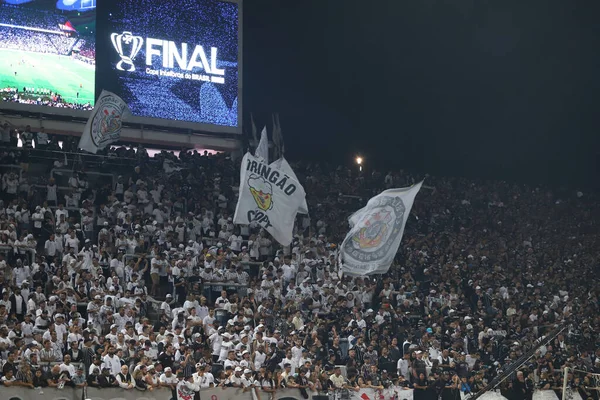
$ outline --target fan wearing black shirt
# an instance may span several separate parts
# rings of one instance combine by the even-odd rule
[[[459,400],[461,397],[460,393],[461,385],[461,381],[458,375],[455,374],[450,377],[449,373],[444,373],[445,386],[442,393],[442,400]]]
[[[83,353],[79,348],[79,343],[77,342],[72,342],[71,344],[70,342],[70,347],[67,351],[66,354],[70,356],[71,358],[71,362],[73,362],[77,363],[81,362],[83,357]]]
[[[36,287],[39,286],[45,287],[45,286],[48,281],[48,275],[45,271],[45,269],[44,264],[40,263],[40,267],[39,270],[34,273],[32,278],[33,282]]]
[[[424,373],[421,372],[418,376],[413,386],[414,390],[413,395],[414,400],[426,400],[427,396],[426,397],[428,387],[428,383],[427,378],[426,378]]]
[[[382,354],[378,361],[378,366],[379,370],[383,370],[392,371],[395,369],[395,364],[392,359],[389,355],[389,350],[385,346],[382,350]]]
[[[522,371],[518,371],[515,379],[512,384],[513,396],[513,400],[525,400],[527,397],[527,389],[525,379]]]
[[[163,368],[172,368],[175,360],[174,361],[174,356],[173,347],[171,343],[165,345],[164,350],[164,351],[160,353],[158,357],[158,361],[162,364]]]
[[[97,388],[100,387],[100,383],[99,379],[100,375],[100,369],[96,367],[94,367],[90,375],[88,376],[86,381],[88,386]]]
[[[110,374],[110,370],[107,368],[103,368],[102,370],[102,374],[98,376],[98,382],[99,386],[103,388],[110,387],[114,387],[118,386],[118,382],[117,382],[115,377]]]
[[[393,337],[391,345],[389,349],[389,355],[393,362],[393,368],[389,372],[396,373],[397,364],[398,360],[402,357],[402,353],[399,347],[398,346],[398,339]]]
[[[420,374],[427,375],[425,362],[422,358],[422,351],[419,350],[415,353],[417,357],[413,362],[412,369],[413,367],[413,375],[418,378]]]
[[[9,352],[7,360],[5,364],[3,365],[2,370],[2,375],[6,375],[8,370],[9,370],[13,371],[13,375],[16,375],[18,370],[17,366],[15,362],[16,358],[16,352],[14,351],[10,351],[12,352]]]
[[[331,353],[329,356],[329,359],[325,362],[323,366],[324,370],[328,371],[332,371],[335,367],[335,354]],[[354,365],[348,365],[347,363],[347,367],[355,367],[356,365],[356,363],[352,364]]]
[[[339,338],[334,338],[331,346],[329,350],[330,355],[332,351],[335,356],[335,361],[336,365],[338,365],[342,363],[342,354],[341,350],[339,346]]]
[[[358,361],[357,353],[355,348],[348,350],[348,356],[345,361],[346,366],[349,368],[358,368],[359,364],[359,359]],[[335,354],[331,354],[328,362],[335,362]],[[331,358],[333,355],[333,359]]]
[[[37,369],[33,377],[33,382],[32,382],[34,387],[38,387],[42,388],[48,386],[48,382],[41,369]]]

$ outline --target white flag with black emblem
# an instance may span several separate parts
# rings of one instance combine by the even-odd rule
[[[299,182],[275,165],[270,165],[261,157],[256,157],[247,152],[242,161],[240,176],[240,184],[238,201],[234,217],[234,223],[246,225],[256,223],[270,233],[276,241],[285,246],[289,245],[292,240],[295,218],[299,208],[305,200],[305,191]]]
[[[93,109],[80,139],[78,147],[83,150],[94,153],[119,140],[122,128],[122,122],[131,115],[130,111],[126,103],[120,97],[109,91],[103,90]]]
[[[387,190],[369,200],[366,206],[353,214],[349,219],[351,228],[341,246],[341,271],[345,274],[355,276],[383,274],[388,271],[398,250],[403,234],[406,223],[416,196],[420,189],[423,181],[408,188],[393,189]]]

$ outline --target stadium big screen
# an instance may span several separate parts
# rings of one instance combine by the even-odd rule
[[[10,108],[6,102],[38,106],[49,106],[87,110],[92,108],[95,97],[104,89],[114,92],[127,103],[134,116],[130,122],[154,126],[176,127],[219,133],[241,133],[240,119],[241,111],[241,0],[0,0],[0,96],[4,103],[0,107]]]
[[[95,99],[95,46],[96,24],[96,0],[0,0],[0,91],[3,100],[25,104],[57,106],[84,109],[90,109]]]
[[[110,2],[103,0],[98,10],[99,17],[106,20],[99,29],[98,46],[98,81],[104,88],[117,94],[127,103],[134,116],[163,120],[180,121],[206,125],[207,130],[238,133],[240,80],[239,15],[239,3],[232,1],[202,0],[123,0]]]

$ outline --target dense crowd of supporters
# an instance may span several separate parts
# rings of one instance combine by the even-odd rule
[[[62,13],[37,8],[21,7],[3,3],[0,7],[0,22],[6,25],[0,27],[0,42],[2,48],[30,51],[38,53],[51,53],[65,55],[69,53],[78,38],[73,36],[64,35],[60,33],[59,26],[67,21]]]
[[[84,43],[77,36],[68,36],[58,33],[54,34],[23,29],[6,27],[0,27],[0,48],[6,49],[27,51],[36,53],[47,54],[56,54],[65,56],[70,55],[73,50],[79,51],[80,58],[87,63],[89,58],[95,59],[95,47],[93,47],[93,42],[88,41]],[[36,60],[35,66],[43,69],[44,65],[43,59]],[[17,57],[13,66],[17,72],[21,64]],[[28,65],[22,64],[23,68],[27,66],[31,67],[33,64]]]
[[[77,44],[78,52],[77,58],[87,63],[95,64],[95,45],[94,41],[89,39],[80,39]]]
[[[207,155],[194,151],[162,152],[151,159],[141,145],[137,149],[113,148],[104,157],[128,157],[137,164],[129,168],[104,166],[102,172],[114,174],[114,179],[103,180],[80,164],[66,168],[74,170],[33,185],[31,173],[18,173],[5,168],[2,176],[0,214],[0,292],[0,345],[3,384],[33,387],[90,386],[148,390],[162,386],[172,387],[184,379],[199,389],[213,386],[258,387],[268,392],[284,387],[299,389],[304,397],[309,391],[357,390],[361,388],[414,388],[416,397],[435,392],[447,400],[478,391],[558,326],[568,325],[564,332],[540,349],[504,388],[519,400],[535,387],[558,390],[562,385],[561,370],[565,365],[583,371],[600,372],[598,263],[600,207],[598,194],[499,182],[428,176],[411,213],[400,250],[390,271],[383,276],[339,277],[337,248],[347,231],[347,216],[383,189],[408,185],[424,177],[404,172],[363,172],[326,164],[292,164],[306,191],[310,215],[298,215],[292,245],[282,248],[257,226],[238,226],[232,222],[240,164],[229,154]],[[46,149],[57,139],[45,133],[4,126],[2,163],[20,165],[25,172],[34,170],[28,149]],[[585,392],[584,381],[572,377],[570,385]],[[13,148],[18,137],[26,150]]]
[[[0,30],[0,39],[2,43],[2,48],[7,49],[20,50],[25,49],[39,53],[55,53],[56,49],[50,44],[46,35],[38,32],[33,31],[1,27]]]
[[[59,12],[49,10],[45,10],[39,7],[25,7],[4,2],[4,3],[0,5],[0,21],[6,24],[12,24],[20,26],[24,26],[41,29],[52,30],[56,30],[59,23],[65,23],[65,17]]]
[[[48,106],[58,108],[63,108],[86,111],[91,111],[94,107],[89,103],[74,103],[66,101],[62,98],[60,94],[54,92],[44,93],[27,92],[26,90],[22,91],[17,88],[5,88],[0,90],[0,101],[32,105]],[[37,89],[46,92],[50,89]]]

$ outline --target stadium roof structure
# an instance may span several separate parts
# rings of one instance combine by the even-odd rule
[[[154,121],[148,120],[147,124],[143,118],[133,118],[133,121],[124,123],[121,135],[122,140],[133,143],[184,148],[199,148],[218,151],[236,151],[242,149],[242,135],[216,132],[201,131],[193,128],[194,124],[189,124],[190,128],[178,126],[175,121],[167,121],[161,126],[156,126]],[[65,108],[57,108],[7,102],[0,102],[0,118],[16,126],[23,126],[30,125],[33,131],[43,126],[48,133],[77,136],[81,136],[91,111],[76,110]]]

